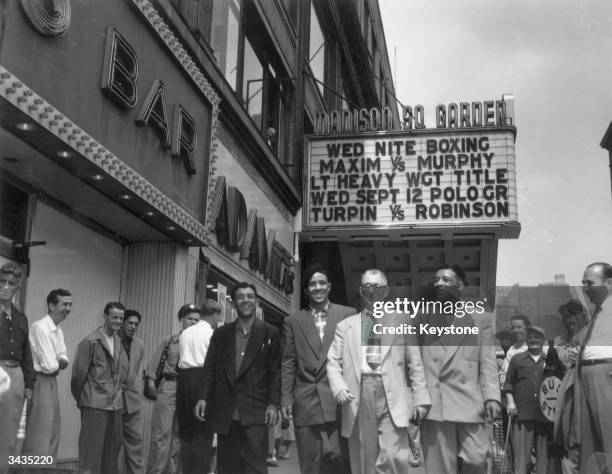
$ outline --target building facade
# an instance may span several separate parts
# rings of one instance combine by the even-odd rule
[[[28,273],[16,302],[27,314],[31,323],[45,315],[45,297],[52,288],[69,288],[74,298],[74,310],[62,326],[71,360],[78,342],[101,322],[105,302],[119,300],[143,314],[139,335],[145,340],[145,361],[164,337],[177,331],[176,311],[184,303],[214,297],[224,304],[227,322],[233,318],[228,292],[234,282],[252,281],[261,295],[261,317],[276,324],[299,307],[300,266],[318,257],[318,249],[299,244],[304,173],[304,136],[313,133],[318,112],[390,106],[395,121],[399,119],[378,4],[372,0],[110,0],[105,2],[35,1],[1,2],[0,47],[0,262],[17,261]],[[62,425],[59,459],[77,458],[78,411],[72,398],[61,397]],[[69,394],[69,369],[58,376],[61,393]],[[148,440],[150,405],[146,403],[142,432]]]

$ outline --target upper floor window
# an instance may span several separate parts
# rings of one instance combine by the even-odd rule
[[[325,38],[324,38],[320,22],[313,5],[311,3],[310,30],[309,63],[311,70],[317,82],[321,94],[324,94],[324,89],[323,84],[325,81]]]
[[[211,44],[218,64],[222,70],[226,79],[235,91],[237,89],[238,55],[240,36],[241,0],[218,0],[214,2],[212,11]]]

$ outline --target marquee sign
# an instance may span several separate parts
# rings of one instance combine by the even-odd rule
[[[306,172],[304,230],[392,227],[427,227],[445,225],[495,224],[518,221],[516,191],[515,148],[515,128],[510,126],[497,127],[364,133],[359,135],[312,136],[306,139]]]

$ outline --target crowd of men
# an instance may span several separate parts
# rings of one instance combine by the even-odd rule
[[[317,263],[306,270],[302,279],[309,306],[284,319],[282,330],[256,317],[258,304],[257,287],[247,282],[238,283],[230,292],[237,315],[236,321],[217,326],[220,306],[212,299],[200,306],[186,303],[177,314],[182,331],[163,340],[142,374],[144,345],[136,335],[142,316],[118,302],[109,302],[103,310],[104,322],[79,343],[72,366],[71,390],[80,411],[79,468],[92,473],[145,472],[166,473],[267,473],[268,431],[282,419],[293,421],[300,470],[304,474],[400,474],[424,463],[427,474],[482,473],[491,468],[492,444],[486,422],[503,418],[510,434],[507,446],[515,473],[599,473],[612,454],[612,266],[603,262],[586,266],[582,288],[595,309],[590,313],[580,302],[573,299],[559,309],[568,334],[547,342],[543,329],[533,326],[526,315],[514,314],[508,327],[495,334],[490,313],[412,315],[395,312],[375,313],[374,307],[388,298],[390,291],[386,274],[377,268],[364,271],[360,282],[361,312],[329,301],[332,286],[327,270]],[[11,303],[23,277],[20,266],[10,263],[0,267],[0,397],[0,416],[6,427],[0,431],[0,473],[6,471],[7,457],[15,454],[15,436],[25,398],[31,399],[31,412],[22,453],[57,456],[60,418],[56,376],[69,365],[61,326],[73,307],[71,293],[62,289],[52,290],[47,297],[48,314],[28,327],[28,319]],[[447,264],[436,271],[433,283],[436,301],[453,304],[461,300],[467,278],[461,266]],[[538,398],[545,377],[557,377],[560,384],[557,408],[552,418],[542,411]],[[144,396],[154,401],[148,462],[144,463],[140,416]],[[421,322],[441,330],[416,333],[374,329],[416,326]],[[506,353],[497,365],[495,336]]]

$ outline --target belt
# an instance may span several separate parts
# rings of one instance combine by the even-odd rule
[[[362,376],[362,378],[381,378],[382,376],[382,374],[378,373],[363,373]]]
[[[580,362],[580,366],[588,366],[601,364],[612,363],[612,358],[605,358],[603,359],[593,359],[581,360]]]
[[[166,380],[172,381],[176,380],[177,376],[176,374],[164,374],[163,373],[162,378]]]
[[[20,367],[20,362],[15,360],[0,360],[0,366],[14,368]]]

